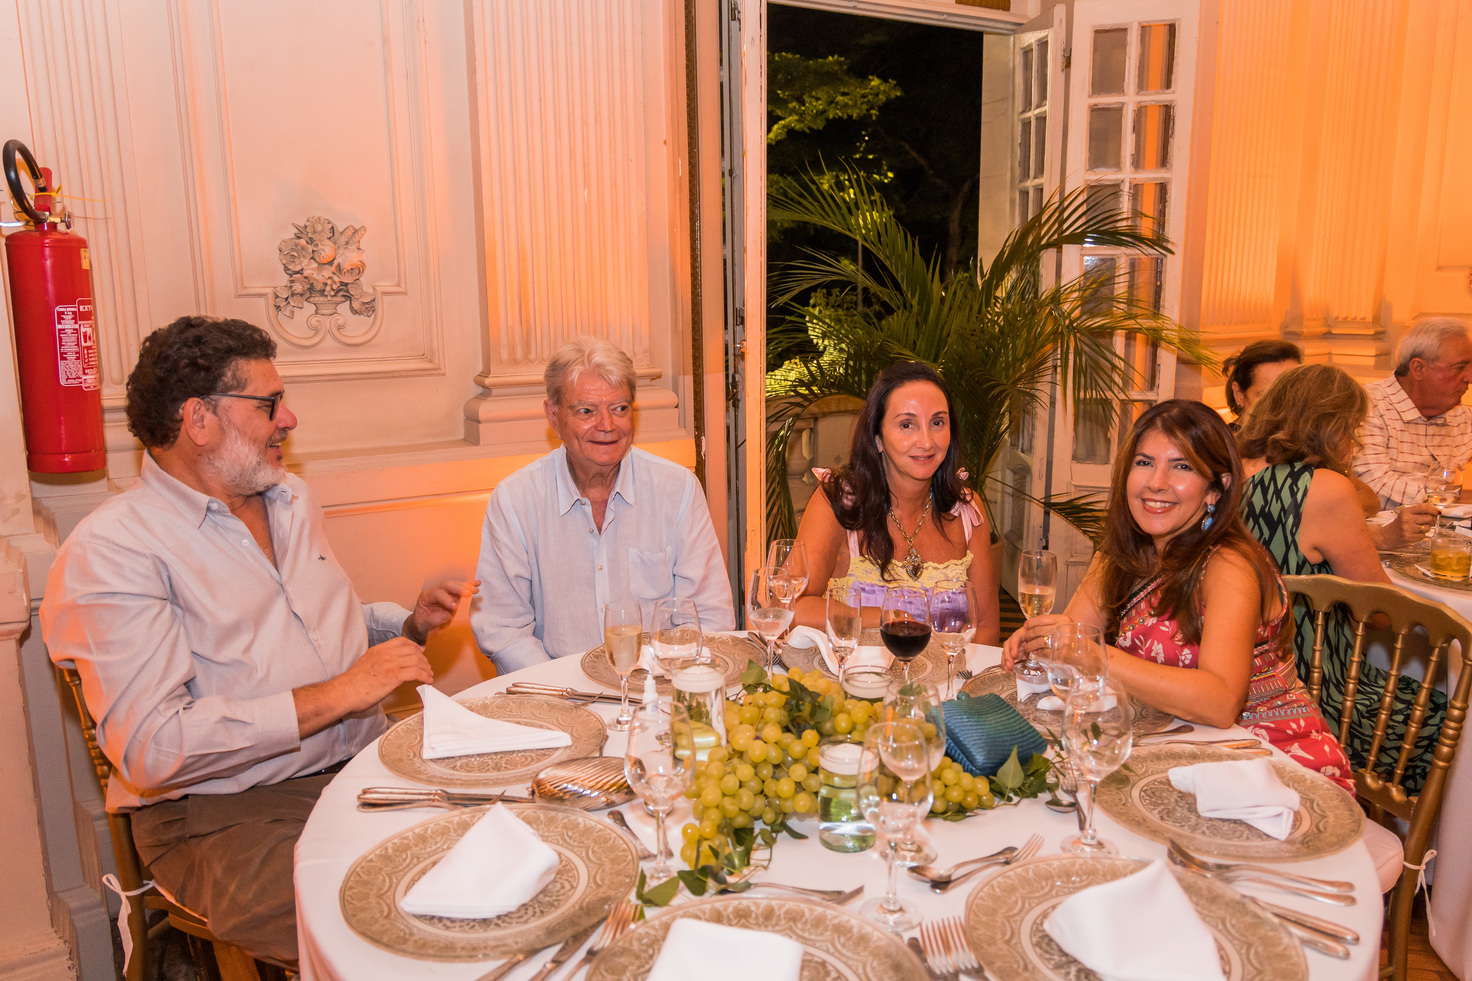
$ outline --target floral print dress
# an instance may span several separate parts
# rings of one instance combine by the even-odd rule
[[[1281,614],[1275,621],[1260,626],[1256,636],[1248,696],[1238,723],[1258,738],[1263,739],[1306,768],[1317,771],[1353,794],[1354,786],[1348,759],[1300,682],[1292,661],[1281,659],[1277,642],[1284,618]],[[1158,617],[1155,612],[1161,585],[1158,577],[1139,587],[1129,599],[1121,615],[1116,645],[1123,651],[1141,659],[1173,667],[1192,669],[1199,667],[1199,645],[1183,642],[1175,620]]]

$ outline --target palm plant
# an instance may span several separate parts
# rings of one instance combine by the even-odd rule
[[[1055,375],[1077,405],[1087,400],[1109,410],[1130,390],[1135,371],[1114,346],[1121,331],[1200,357],[1204,353],[1178,325],[1123,296],[1111,298],[1112,286],[1087,275],[1045,288],[1040,272],[1047,254],[1064,246],[1101,246],[1149,256],[1171,253],[1168,241],[1140,229],[1136,215],[1087,203],[1083,189],[1056,196],[1008,237],[992,261],[943,279],[937,259],[924,256],[914,238],[899,225],[882,196],[863,176],[851,170],[811,174],[804,180],[776,182],[769,190],[768,217],[823,227],[851,241],[853,249],[843,254],[810,248],[808,258],[784,264],[773,285],[774,302],[787,305],[792,315],[768,326],[768,349],[784,361],[767,374],[766,391],[769,428],[767,499],[769,533],[778,538],[795,534],[793,506],[786,478],[788,442],[800,415],[820,401],[839,395],[862,401],[878,373],[898,359],[919,360],[934,367],[950,388],[959,418],[969,484],[979,496],[1012,425],[1044,402]],[[1055,496],[1038,502],[1094,538],[1102,513],[1093,498]]]

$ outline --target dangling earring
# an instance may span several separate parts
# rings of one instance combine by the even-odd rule
[[[1215,509],[1215,504],[1209,502],[1206,506],[1206,514],[1201,524],[1201,530],[1204,532],[1209,529],[1213,522],[1213,517]]]

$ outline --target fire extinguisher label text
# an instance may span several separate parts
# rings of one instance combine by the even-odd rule
[[[82,298],[75,304],[59,306],[55,308],[59,382],[64,387],[79,387],[89,391],[99,389],[98,359],[93,319],[93,305],[90,298]]]

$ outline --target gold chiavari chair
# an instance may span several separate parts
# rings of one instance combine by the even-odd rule
[[[1389,654],[1389,676],[1382,699],[1362,715],[1373,723],[1373,737],[1367,764],[1353,773],[1357,796],[1370,818],[1387,827],[1396,819],[1406,823],[1402,843],[1402,869],[1390,893],[1388,960],[1380,975],[1402,981],[1406,978],[1408,940],[1412,906],[1429,839],[1440,812],[1448,771],[1462,734],[1472,685],[1472,624],[1444,604],[1425,600],[1395,586],[1358,582],[1331,575],[1284,576],[1289,595],[1305,600],[1313,617],[1315,630],[1307,688],[1311,697],[1320,704],[1324,672],[1324,638],[1329,612],[1337,605],[1345,606],[1354,628],[1354,645],[1345,671],[1346,681],[1338,738],[1344,743],[1351,728],[1370,629],[1368,623],[1377,612],[1387,618],[1394,641]],[[1419,794],[1409,795],[1403,785],[1404,775],[1422,729],[1433,685],[1451,656],[1454,641],[1459,647],[1460,670],[1435,746],[1432,764]],[[1410,657],[1406,640],[1418,626],[1425,630],[1431,651],[1400,740],[1389,733],[1397,678],[1403,676]],[[1383,756],[1395,760],[1389,767],[1376,764]]]
[[[126,981],[142,981],[157,975],[149,957],[149,911],[162,911],[164,922],[187,935],[197,975],[219,978],[223,981],[285,981],[286,973],[282,967],[257,961],[240,948],[213,936],[204,917],[175,902],[154,886],[144,890],[146,874],[132,838],[130,814],[109,812],[107,816],[121,890],[130,896],[122,914],[127,922],[119,926],[130,935],[132,953],[127,965]],[[112,765],[101,749],[96,737],[96,724],[83,696],[80,676],[73,668],[59,668],[72,693],[79,715],[83,735],[104,795],[112,772]],[[210,971],[210,957],[201,949],[207,944],[213,948],[213,965],[217,973]]]

